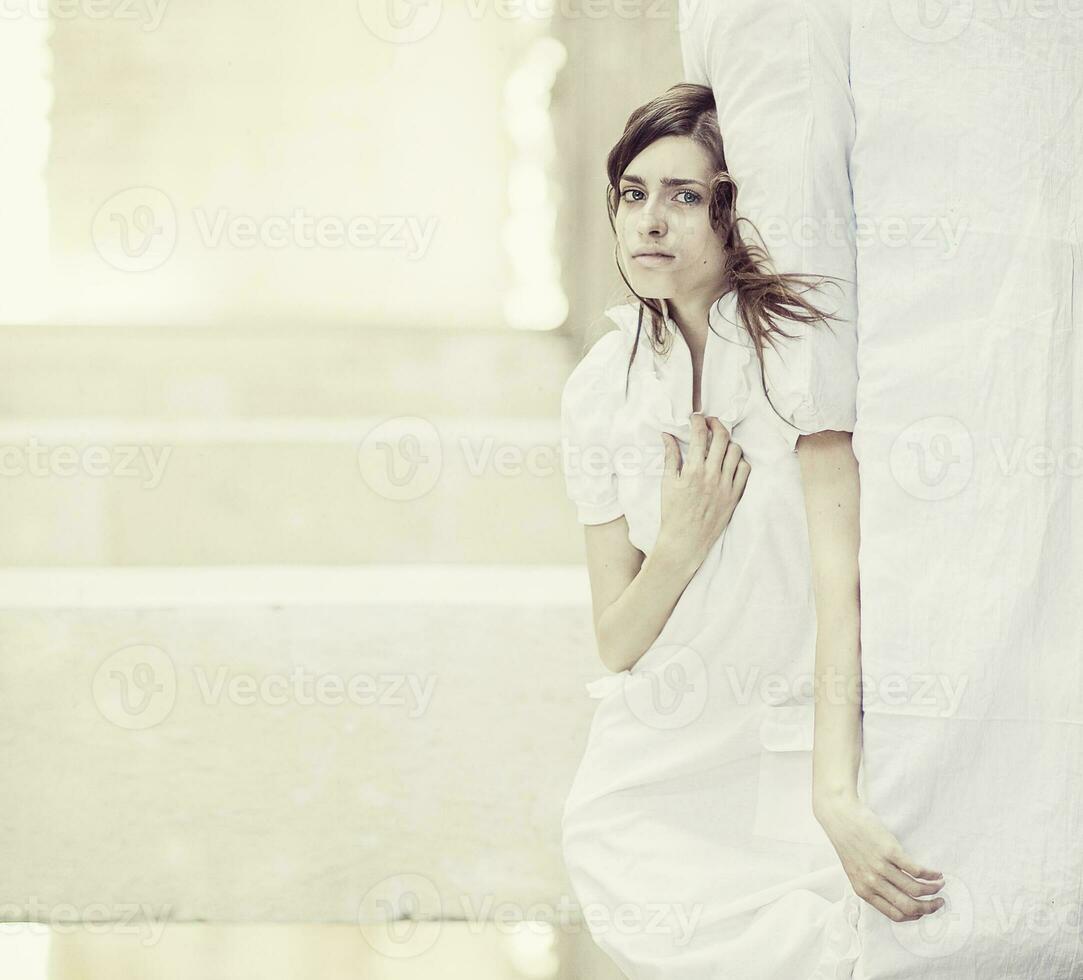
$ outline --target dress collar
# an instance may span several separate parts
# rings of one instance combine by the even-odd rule
[[[735,293],[729,292],[711,306],[701,382],[701,408],[705,414],[716,416],[730,429],[745,415],[750,393],[748,371],[752,362],[754,346],[750,337],[738,321]],[[687,441],[690,431],[689,417],[692,411],[692,375],[691,352],[673,318],[665,317],[666,329],[674,334],[672,347],[666,355],[655,354],[646,332],[649,328],[649,311],[644,311],[644,334],[640,338],[633,364],[633,372],[638,380],[640,410],[659,428]],[[606,311],[626,331],[630,344],[635,335],[639,317],[639,304],[629,304]]]

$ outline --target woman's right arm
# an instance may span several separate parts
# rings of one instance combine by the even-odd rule
[[[594,624],[600,658],[608,669],[617,672],[631,668],[658,636],[695,571],[676,554],[656,546],[647,558],[629,542],[627,520],[622,516],[606,524],[586,526],[585,533],[588,572],[590,577]]]
[[[730,519],[745,487],[750,470],[738,444],[731,442],[728,430],[717,418],[692,415],[688,457],[682,462],[678,443],[669,433],[662,433],[667,458],[662,482],[661,523],[656,543],[647,558],[629,542],[627,521],[623,516],[604,524],[588,525],[585,530],[588,572],[590,577],[594,624],[600,658],[609,670],[617,672],[631,668],[658,637],[686,587]]]

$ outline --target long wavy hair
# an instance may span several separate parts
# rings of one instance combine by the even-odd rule
[[[616,215],[620,202],[619,182],[631,161],[647,147],[663,137],[677,136],[688,137],[704,148],[713,164],[709,188],[709,218],[723,244],[727,277],[737,295],[737,313],[755,347],[763,389],[773,410],[780,416],[767,391],[764,349],[770,343],[774,351],[779,337],[795,339],[778,325],[778,320],[829,325],[827,320],[840,318],[822,311],[801,294],[837,276],[776,273],[754,223],[736,213],[737,187],[728,170],[712,89],[704,85],[680,83],[631,112],[622,134],[607,156],[606,168],[608,180],[607,207],[610,224],[616,237]],[[615,248],[616,265],[629,291],[639,300],[639,322],[626,377],[626,395],[632,367],[643,331],[645,310],[650,316],[649,341],[658,353],[668,353],[665,312],[659,299],[639,296],[631,285],[620,262],[620,241]],[[748,223],[762,244],[745,240],[738,229],[741,222]]]

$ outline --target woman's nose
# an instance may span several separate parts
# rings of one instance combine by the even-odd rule
[[[666,227],[664,217],[659,209],[654,205],[649,204],[641,210],[638,229],[641,234],[648,235],[660,235],[665,233]]]

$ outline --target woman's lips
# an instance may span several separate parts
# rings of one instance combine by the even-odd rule
[[[662,253],[646,253],[634,256],[634,260],[638,263],[649,268],[656,268],[663,267],[676,260],[674,256]]]

